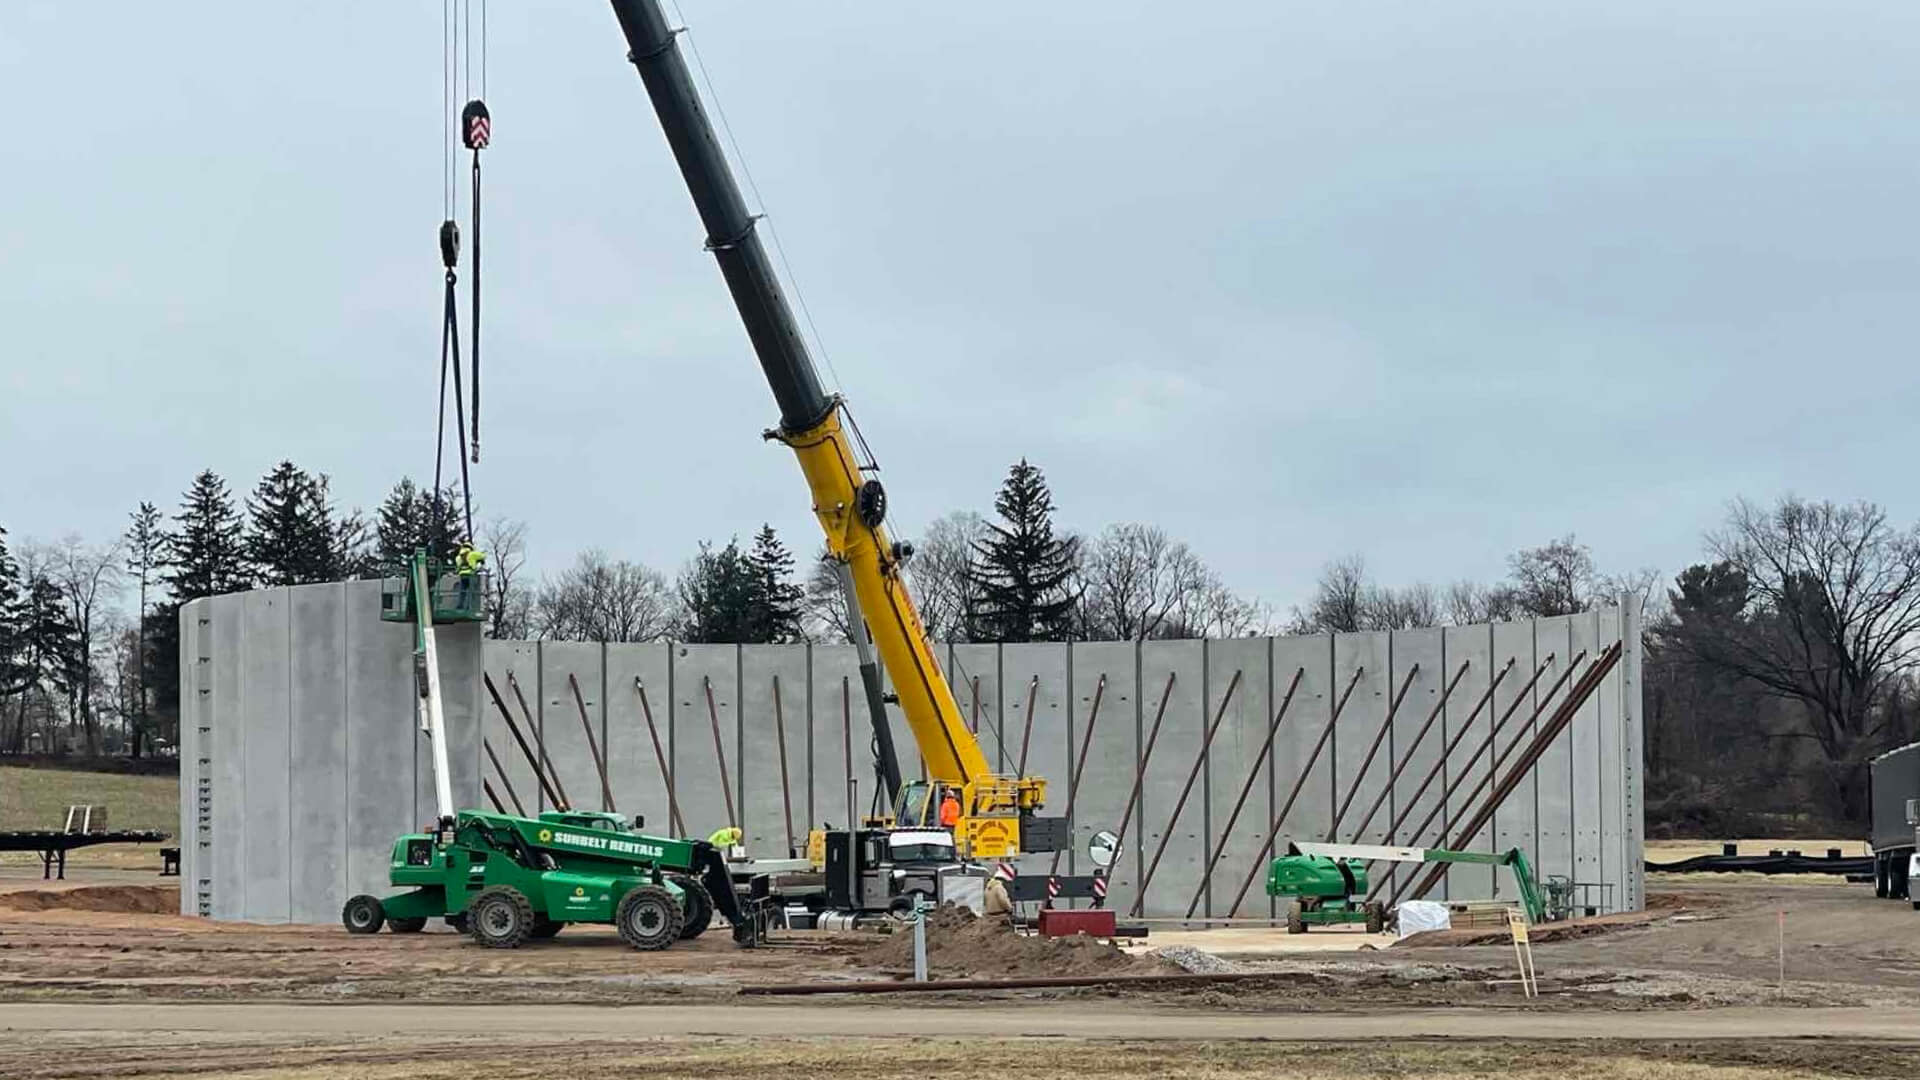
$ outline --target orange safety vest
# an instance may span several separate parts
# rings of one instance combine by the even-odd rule
[[[940,808],[940,825],[948,827],[957,824],[960,816],[960,805],[958,800],[950,794],[943,799]]]

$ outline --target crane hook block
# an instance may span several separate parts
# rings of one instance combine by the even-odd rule
[[[466,148],[475,151],[487,148],[490,142],[490,112],[481,99],[474,99],[467,102],[462,111],[462,139]]]
[[[856,509],[862,523],[869,529],[877,529],[885,519],[887,507],[885,491],[880,481],[870,479],[861,484],[857,492],[856,501]]]
[[[460,246],[460,231],[456,222],[450,219],[443,221],[439,231],[439,243],[444,266],[450,271],[454,269],[458,262]]]

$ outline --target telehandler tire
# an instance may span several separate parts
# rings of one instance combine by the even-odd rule
[[[1288,904],[1286,911],[1286,926],[1288,934],[1301,934],[1307,932],[1307,925],[1304,920],[1302,906],[1298,901],[1293,901]]]
[[[1371,934],[1378,934],[1384,931],[1386,923],[1386,911],[1383,903],[1379,901],[1373,901],[1365,904],[1366,920],[1365,924],[1367,932]]]
[[[386,921],[383,908],[379,899],[370,895],[360,894],[348,899],[342,910],[342,924],[350,934],[373,934],[378,932]]]
[[[565,923],[553,920],[537,915],[529,937],[536,940],[546,940],[555,937],[564,928]]]
[[[391,932],[398,934],[418,933],[424,930],[427,921],[426,917],[414,917],[412,918],[389,918],[386,923]]]
[[[489,948],[508,949],[520,947],[533,933],[535,917],[528,899],[518,890],[508,885],[495,885],[482,890],[469,904],[469,933],[476,943]]]
[[[683,926],[679,936],[681,940],[690,940],[698,937],[708,929],[715,910],[714,902],[704,885],[693,878],[676,875],[671,880],[686,893],[686,908]]]
[[[653,951],[665,948],[681,937],[685,921],[678,901],[666,888],[655,885],[640,885],[632,889],[621,899],[616,912],[615,924],[619,934],[630,946],[643,951]]]

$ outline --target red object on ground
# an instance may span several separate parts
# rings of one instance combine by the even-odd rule
[[[1083,933],[1093,937],[1113,937],[1116,933],[1116,913],[1110,909],[1072,910],[1047,908],[1039,911],[1038,928],[1041,937],[1060,937]]]

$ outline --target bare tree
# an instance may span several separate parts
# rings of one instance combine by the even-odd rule
[[[100,639],[96,637],[107,621],[105,609],[120,588],[124,576],[121,542],[103,547],[87,546],[78,535],[69,534],[48,552],[47,563],[50,577],[64,596],[71,622],[78,632],[77,653],[80,670],[74,672],[70,684],[70,718],[78,718],[83,728],[88,753],[97,756],[101,750],[99,726],[94,703],[95,678],[94,657]]]
[[[1159,526],[1129,523],[1110,526],[1091,543],[1084,546],[1081,569],[1083,605],[1088,637],[1139,641],[1166,636],[1177,614],[1193,615],[1205,607],[1219,583],[1185,543],[1171,539]]]
[[[905,566],[909,591],[928,634],[939,640],[971,640],[976,602],[979,594],[974,550],[988,535],[988,525],[981,516],[970,511],[955,511],[932,521],[916,544],[915,553]]]
[[[1867,502],[1844,505],[1786,497],[1770,508],[1742,500],[1732,505],[1724,528],[1706,537],[1709,549],[1723,562],[1719,572],[1682,574],[1683,593],[1674,598],[1678,625],[1671,638],[1695,656],[1756,683],[1775,696],[1802,704],[1805,727],[1792,734],[1817,746],[1829,766],[1840,813],[1850,821],[1864,816],[1865,761],[1884,744],[1890,714],[1883,706],[1920,666],[1920,530],[1892,527],[1883,509]],[[1685,594],[1688,579],[1737,584],[1733,600],[1704,606]]]
[[[1442,601],[1446,621],[1452,625],[1462,626],[1513,620],[1519,613],[1518,594],[1512,586],[1505,584],[1488,585],[1462,580],[1448,586]]]
[[[1509,561],[1519,611],[1538,617],[1565,615],[1589,610],[1600,590],[1590,549],[1570,534],[1541,547],[1516,552]]]
[[[1430,584],[1417,583],[1403,588],[1376,587],[1365,590],[1362,621],[1365,628],[1372,630],[1400,630],[1434,626],[1442,623],[1442,605],[1439,595]]]
[[[480,527],[480,544],[488,561],[487,635],[496,640],[516,640],[530,636],[532,629],[534,598],[524,584],[522,574],[527,558],[526,535],[528,525],[523,521],[494,517],[485,520]]]
[[[1364,558],[1356,553],[1329,563],[1322,570],[1313,599],[1305,610],[1295,609],[1290,628],[1292,633],[1355,632],[1366,628],[1369,585]]]
[[[539,637],[551,640],[638,642],[661,640],[670,632],[680,612],[672,590],[662,574],[642,565],[624,560],[614,561],[597,548],[582,552],[571,567],[543,581],[535,607],[533,621]]]
[[[802,608],[805,628],[809,640],[833,643],[847,643],[852,641],[852,625],[837,564],[822,547],[812,562],[804,586]]]

